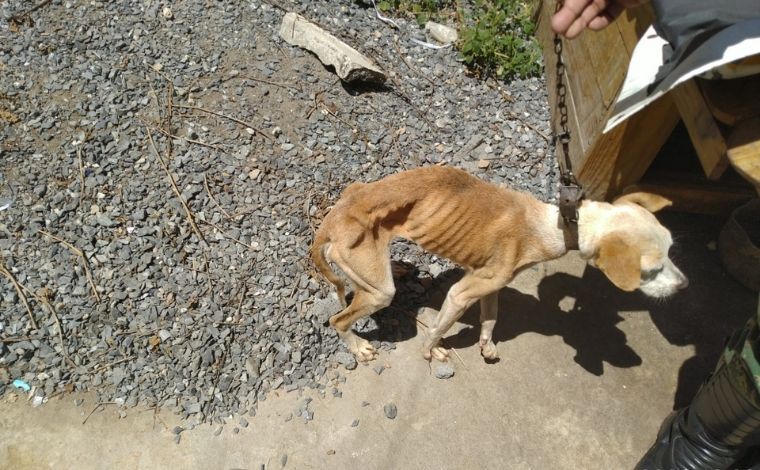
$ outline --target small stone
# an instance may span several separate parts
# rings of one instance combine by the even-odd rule
[[[221,434],[223,430],[223,426],[219,426],[214,432],[214,436],[219,436]]]
[[[333,455],[337,452],[333,449],[331,449],[327,451],[327,455]]]
[[[199,403],[189,403],[184,406],[184,409],[187,414],[195,414],[200,413],[201,409],[201,404]]]
[[[441,379],[447,379],[453,377],[455,373],[454,369],[447,363],[439,364],[436,368],[434,374],[436,378]]]
[[[458,39],[458,35],[457,30],[451,27],[430,21],[425,24],[425,30],[429,32],[432,38],[442,44],[450,44],[456,42]]]
[[[478,162],[478,168],[482,169],[486,169],[489,168],[491,162],[488,160],[484,159],[480,159]]]
[[[390,419],[395,419],[397,415],[397,406],[393,403],[389,403],[384,406],[384,412],[386,417]]]
[[[379,375],[384,371],[385,367],[381,365],[378,365],[373,367],[373,370]]]
[[[179,444],[181,440],[181,436],[180,434],[176,434],[174,437],[174,441],[177,445]]]
[[[180,426],[175,426],[173,429],[173,433],[175,434],[179,434],[183,432],[184,430],[184,428]]]
[[[281,464],[283,467],[286,466],[288,459],[288,458],[287,454],[283,454],[281,458]]]
[[[352,423],[351,422],[351,427],[357,427],[359,424],[359,419],[354,419]]]
[[[366,407],[370,405],[370,403],[366,401],[362,401],[361,405],[362,407]]]
[[[357,362],[355,356],[348,352],[344,352],[342,351],[335,354],[334,358],[337,362],[341,364],[348,370],[354,370],[357,366]]]
[[[240,431],[241,430],[237,427],[235,427],[234,429],[233,427],[233,432],[234,434],[238,434]]]
[[[173,13],[170,7],[164,7],[162,10],[162,16],[167,19],[171,19],[173,17]]]
[[[572,311],[575,307],[576,299],[570,296],[565,296],[559,301],[558,306],[561,311],[568,313]]]
[[[249,422],[244,418],[241,418],[239,422],[239,424],[242,428],[246,428],[249,426]]]

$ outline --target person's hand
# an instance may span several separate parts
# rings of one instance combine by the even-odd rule
[[[592,30],[600,30],[608,26],[624,9],[646,3],[647,0],[564,0],[563,7],[551,18],[551,24],[553,31],[570,39],[577,37],[586,27]]]

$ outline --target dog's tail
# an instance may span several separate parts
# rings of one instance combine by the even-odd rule
[[[328,281],[335,286],[340,303],[344,308],[346,307],[345,292],[345,285],[342,280],[332,269],[324,254],[325,245],[329,243],[330,241],[326,234],[318,230],[315,235],[315,239],[310,249],[310,253],[312,261],[316,267],[325,278]]]

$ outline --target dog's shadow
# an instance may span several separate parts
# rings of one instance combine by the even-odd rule
[[[650,317],[656,329],[651,334],[660,335],[671,345],[694,348],[694,355],[682,364],[673,403],[674,409],[687,405],[701,384],[714,368],[726,338],[735,329],[741,327],[757,308],[757,295],[750,292],[722,273],[718,254],[705,248],[716,236],[715,221],[688,216],[670,215],[663,217],[679,241],[672,251],[673,258],[690,279],[690,286],[667,301],[657,301],[648,298],[640,292],[627,293],[619,290],[597,269],[586,267],[581,278],[559,272],[543,278],[537,288],[538,298],[508,287],[500,291],[498,318],[493,338],[497,344],[507,342],[527,332],[559,337],[575,350],[574,361],[590,373],[602,376],[605,363],[622,369],[642,365],[642,359],[629,344],[625,332],[617,325],[623,320],[620,311],[639,311]],[[417,336],[416,311],[425,306],[438,310],[448,289],[461,278],[462,271],[455,269],[440,274],[427,286],[411,273],[397,281],[397,293],[392,306],[372,316],[378,327],[368,333],[371,338],[386,341],[403,341]],[[475,303],[459,321],[471,326],[444,337],[447,346],[457,348],[471,347],[477,344],[479,336],[479,304]]]
[[[616,326],[624,319],[617,312],[626,308],[621,303],[628,303],[625,298],[633,295],[618,292],[601,273],[586,268],[583,279],[563,273],[556,273],[542,279],[538,287],[538,298],[508,287],[499,292],[499,313],[493,337],[496,344],[509,341],[527,332],[532,332],[548,336],[560,336],[566,344],[575,349],[574,361],[593,375],[602,375],[605,361],[613,366],[625,368],[640,365],[643,361],[627,343],[626,334]],[[445,338],[447,346],[455,348],[469,347],[477,343],[479,336],[479,304],[474,304],[459,321],[472,326]],[[430,306],[437,309],[440,305]]]
[[[616,326],[623,320],[617,311],[635,309],[638,301],[640,308],[641,296],[619,292],[598,270],[586,269],[582,279],[560,272],[542,279],[538,287],[538,298],[509,287],[502,289],[499,295],[499,313],[493,339],[497,344],[511,340],[527,332],[533,332],[548,336],[559,336],[576,351],[574,361],[592,374],[602,375],[604,362],[616,367],[633,367],[641,364],[642,360],[627,343],[626,334]],[[447,290],[462,277],[462,270],[452,269],[437,276],[427,288],[423,288],[419,279],[411,275],[396,281],[397,293],[391,306],[372,316],[372,320],[364,324],[358,324],[357,330],[371,341],[403,341],[413,338],[418,332],[416,314],[422,306],[439,311]],[[479,303],[475,303],[459,321],[470,326],[453,335],[449,333],[444,339],[446,346],[458,349],[476,345],[479,337]],[[560,308],[560,302],[568,296],[571,307]]]

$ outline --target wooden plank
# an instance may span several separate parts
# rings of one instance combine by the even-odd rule
[[[638,41],[655,19],[654,11],[649,3],[645,3],[637,7],[628,8],[623,12],[617,21],[607,28],[617,26],[624,44],[628,52],[628,57],[630,58]]]
[[[728,80],[699,80],[698,82],[706,103],[714,117],[719,121],[730,126],[741,120],[760,115],[760,74],[746,77]]]
[[[566,69],[565,82],[571,92],[570,96],[578,112],[574,116],[578,125],[578,132],[573,135],[573,139],[580,139],[581,147],[584,151],[590,147],[599,131],[600,122],[604,114],[602,93],[597,82],[597,77],[601,74],[605,74],[603,61],[590,53],[593,42],[596,38],[596,34],[582,34],[578,38],[571,40],[563,39],[563,59]],[[556,93],[555,89],[549,89],[548,93]]]
[[[715,180],[720,178],[729,165],[726,152],[726,143],[704,99],[698,86],[694,80],[690,80],[675,88],[670,92],[676,105],[696,151],[706,176],[710,179]]]
[[[729,161],[739,174],[752,183],[760,194],[760,117],[740,121],[733,129],[728,139],[728,148],[727,152]]]
[[[596,73],[593,77],[600,92],[603,112],[597,118],[595,124],[596,129],[605,125],[601,122],[607,115],[624,81],[630,57],[624,43],[621,39],[618,28],[608,27],[593,34],[586,35],[590,40],[586,46],[590,56],[595,64]],[[586,81],[592,77],[585,77]],[[583,80],[584,77],[577,77]]]
[[[725,187],[701,184],[675,183],[669,181],[662,183],[642,183],[626,188],[625,192],[644,191],[660,195],[672,201],[673,205],[668,209],[676,211],[712,215],[728,215],[736,208],[752,199],[754,194],[746,189],[735,187]]]
[[[594,199],[605,200],[617,194],[624,188],[639,181],[679,121],[679,115],[669,95],[664,95],[646,108],[633,116],[606,134],[601,134],[588,154],[582,166],[576,173],[588,196]]]
[[[647,119],[638,116],[633,122],[624,124],[606,135],[601,135],[601,131],[611,113],[612,104],[624,79],[635,39],[652,23],[651,7],[645,6],[625,13],[611,26],[600,32],[587,31],[574,41],[563,40],[563,58],[566,68],[564,80],[567,85],[566,99],[571,137],[569,150],[572,166],[588,194],[603,198],[640,178],[677,122],[677,114],[668,98],[665,105],[655,103],[650,107],[655,112],[646,111]],[[543,47],[547,87],[554,128],[559,119],[556,94],[556,56],[553,42],[554,34],[550,27],[550,19],[556,8],[556,0],[543,0],[539,6],[536,35]]]

